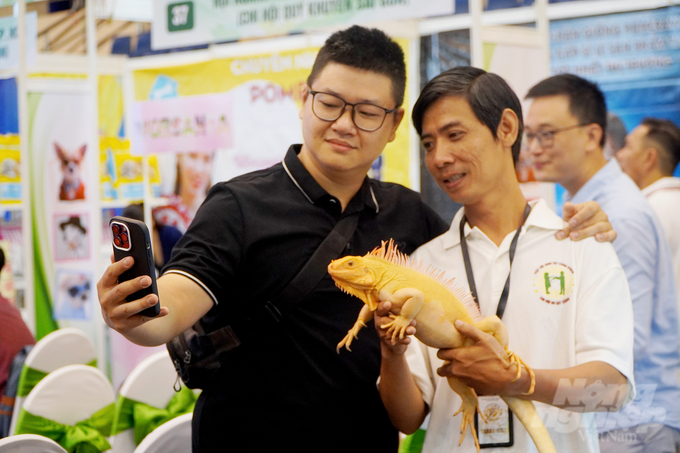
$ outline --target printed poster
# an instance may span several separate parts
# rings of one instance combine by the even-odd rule
[[[31,92],[28,97],[29,115],[29,141],[28,145],[30,162],[39,163],[30,166],[30,179],[32,198],[30,207],[33,223],[33,233],[36,327],[36,337],[40,338],[58,327],[71,326],[80,328],[97,344],[96,325],[92,321],[94,291],[92,269],[96,269],[92,230],[91,200],[99,195],[99,184],[92,171],[100,151],[90,149],[88,142],[93,126],[90,113],[91,103],[88,94],[45,92],[41,93]]]

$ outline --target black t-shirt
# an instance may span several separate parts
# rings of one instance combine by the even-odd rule
[[[235,350],[212,385],[204,389],[194,414],[194,452],[231,451],[288,451],[311,452],[397,451],[397,433],[390,423],[377,391],[376,380],[379,375],[380,349],[378,337],[372,325],[362,330],[349,351],[336,352],[336,346],[353,325],[363,305],[361,301],[340,291],[327,274],[310,294],[290,310],[284,310],[282,322],[274,325],[267,324]],[[214,185],[184,237],[180,239],[164,272],[179,272],[193,279],[205,289],[217,303],[204,319],[209,329],[221,327],[280,292],[302,267],[342,216],[360,211],[359,225],[342,255],[363,255],[392,237],[406,254],[447,230],[448,225],[412,191],[399,185],[367,179],[342,213],[340,202],[322,189],[306,170],[297,157],[301,145],[293,145],[281,164]]]

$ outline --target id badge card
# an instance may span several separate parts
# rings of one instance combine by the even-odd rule
[[[480,448],[503,447],[508,447],[512,446],[514,442],[513,429],[513,420],[512,413],[507,404],[498,396],[480,396],[478,399],[478,410],[484,417],[486,421],[482,420],[478,413],[475,413],[474,424],[478,437]]]

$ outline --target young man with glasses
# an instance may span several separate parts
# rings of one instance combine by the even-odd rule
[[[601,450],[605,452],[675,452],[680,446],[680,387],[680,342],[675,288],[668,243],[650,205],[632,180],[623,173],[616,159],[606,161],[602,151],[604,145],[607,113],[604,95],[595,84],[570,73],[547,78],[530,89],[526,97],[532,101],[525,120],[525,138],[537,180],[557,182],[567,190],[569,199],[575,203],[591,200],[597,201],[608,215],[619,236],[614,245],[627,277],[632,296],[635,324],[635,380],[638,391],[635,401],[617,413],[602,413],[597,416]]]
[[[303,91],[301,112],[303,144],[291,146],[281,164],[215,185],[175,250],[158,281],[161,316],[152,320],[136,314],[157,302],[156,296],[125,303],[125,297],[151,282],[145,277],[118,285],[117,277],[132,264],[129,259],[112,264],[98,283],[99,298],[106,323],[137,344],[156,345],[165,343],[201,319],[209,332],[228,325],[235,319],[254,318],[250,333],[239,347],[227,353],[223,367],[204,389],[194,412],[193,431],[194,452],[251,451],[341,452],[356,451],[396,451],[398,437],[383,407],[375,385],[380,366],[380,344],[375,332],[367,332],[352,354],[338,354],[335,347],[351,327],[363,303],[339,290],[327,274],[305,298],[280,314],[278,324],[252,314],[282,291],[339,222],[358,214],[358,225],[342,254],[364,254],[392,237],[406,254],[446,230],[448,226],[414,192],[398,185],[369,179],[366,173],[394,135],[404,115],[403,103],[406,77],[404,55],[399,45],[379,30],[355,26],[333,34],[321,48]],[[591,234],[609,229],[606,221],[584,231]],[[591,211],[592,205],[575,215],[582,220]],[[358,439],[358,432],[371,432]]]

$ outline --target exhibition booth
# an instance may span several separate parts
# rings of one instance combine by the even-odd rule
[[[0,68],[0,242],[9,260],[0,279],[2,294],[15,301],[38,340],[60,328],[75,327],[84,332],[95,346],[98,367],[110,378],[115,389],[142,360],[163,348],[139,348],[106,327],[101,317],[95,286],[110,260],[111,248],[108,221],[130,204],[142,202],[150,229],[152,212],[183,201],[185,205],[164,214],[180,228],[193,213],[189,202],[181,199],[181,185],[196,177],[202,181],[188,197],[204,195],[208,185],[280,162],[291,143],[300,143],[300,94],[320,46],[332,31],[357,23],[379,27],[398,40],[406,56],[408,79],[404,105],[409,112],[423,84],[442,71],[458,65],[473,65],[503,76],[522,99],[530,86],[554,73],[571,72],[598,82],[607,97],[608,106],[631,131],[645,115],[680,120],[680,0],[511,1],[507,0],[432,1],[412,2],[369,0],[353,2],[261,1],[249,6],[234,6],[227,17],[217,1],[189,2],[195,10],[172,11],[170,1],[154,1],[151,42],[162,49],[208,44],[207,48],[137,57],[96,54],[96,8],[87,8],[87,54],[75,55],[30,52],[36,38],[24,0],[16,3],[14,16],[0,20],[15,49],[0,47],[0,56],[13,55],[17,59]],[[421,164],[419,140],[409,121],[403,121],[394,140],[372,167],[371,176],[419,190],[428,202],[450,221],[456,208],[438,189]],[[536,183],[520,162],[518,173],[528,198],[543,197],[559,211],[563,190],[551,184]],[[220,21],[234,20],[233,27],[220,26]]]

